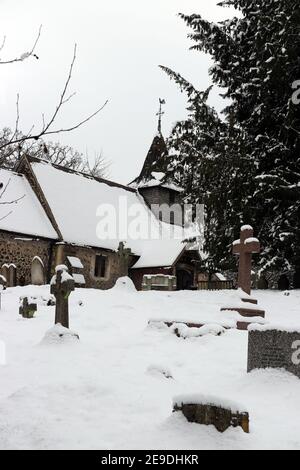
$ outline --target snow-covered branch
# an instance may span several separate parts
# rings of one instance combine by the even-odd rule
[[[0,65],[6,65],[15,63],[20,62],[22,62],[31,57],[34,57],[35,59],[39,59],[39,58],[35,53],[36,48],[40,38],[41,37],[42,25],[39,28],[37,36],[32,47],[29,51],[23,53],[18,57],[12,58],[14,59],[2,60],[0,58]],[[2,43],[0,47],[0,53],[4,49],[6,42],[6,36],[4,36]]]

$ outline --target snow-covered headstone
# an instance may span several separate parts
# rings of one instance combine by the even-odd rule
[[[155,290],[162,291],[175,291],[177,287],[177,280],[176,276],[166,275],[160,274],[156,274],[154,275],[144,275],[143,277],[142,290],[145,291]]]
[[[43,262],[41,258],[37,256],[35,256],[32,261],[31,270],[31,279],[32,285],[35,285],[40,286],[45,284],[45,267]]]
[[[231,427],[241,427],[245,433],[249,433],[249,414],[245,411],[241,411],[241,406],[227,400],[217,399],[219,398],[199,395],[186,395],[176,397],[173,401],[173,412],[182,412],[186,419],[190,422],[208,426],[213,425],[221,434]]]
[[[2,307],[2,291],[6,289],[7,283],[7,281],[5,277],[1,275],[0,276],[0,310]]]
[[[57,324],[47,331],[42,341],[43,346],[44,345],[49,345],[64,344],[76,342],[79,340],[79,335],[69,329],[64,327],[60,324]]]
[[[19,314],[24,318],[29,319],[33,318],[37,310],[37,303],[34,302],[32,298],[26,297],[21,297],[20,299]]]
[[[2,275],[0,275],[0,291],[5,290],[7,285],[7,279]]]
[[[258,369],[284,369],[290,373],[300,378],[300,328],[287,328],[273,327],[269,325],[251,325],[249,329],[248,356],[248,372]]]
[[[51,281],[51,294],[55,295],[56,301],[56,307],[55,324],[59,324],[66,328],[69,328],[69,307],[68,303],[71,292],[75,290],[75,282],[72,276],[68,272],[68,267],[64,265],[60,265],[56,267],[56,273],[53,277]]]

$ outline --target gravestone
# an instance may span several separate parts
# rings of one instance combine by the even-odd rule
[[[240,239],[235,241],[233,244],[233,254],[239,256],[238,286],[241,291],[241,300],[246,306],[236,305],[238,306],[223,307],[220,311],[235,311],[248,320],[237,322],[237,328],[241,330],[247,330],[252,321],[251,319],[260,317],[261,318],[265,318],[265,311],[255,307],[258,302],[254,298],[250,297],[251,293],[252,255],[261,251],[260,242],[254,236],[254,230],[250,225],[246,225],[241,228]]]
[[[20,300],[19,314],[24,318],[28,319],[32,319],[37,310],[37,304],[32,301],[33,300],[27,297],[21,297]]]
[[[52,278],[51,285],[51,294],[55,295],[56,301],[56,305],[55,324],[59,324],[66,328],[69,328],[69,297],[71,292],[75,290],[75,282],[72,276],[68,272],[68,268],[64,265],[60,265],[56,267],[56,275]]]
[[[176,276],[165,275],[159,274],[155,274],[157,275],[143,275],[142,290],[145,291],[157,290],[160,291],[175,291],[177,287],[177,280]]]
[[[36,285],[40,286],[45,284],[45,272],[44,274],[45,269],[44,264],[40,258],[39,257],[35,257],[32,261],[31,270],[31,279],[32,285]]]
[[[9,265],[7,264],[3,264],[1,268],[1,277],[3,277],[6,281],[6,286],[9,287]]]
[[[121,241],[119,244],[117,255],[118,253],[119,265],[119,276],[120,278],[124,277],[128,277],[129,267],[129,262],[132,255],[132,252],[130,248],[125,248],[125,244]]]
[[[0,275],[0,311],[2,307],[2,290],[3,292],[6,288],[7,284],[6,278],[4,276]]]
[[[16,277],[17,272],[16,267],[14,264],[3,264],[1,268],[1,275],[6,279],[7,283],[7,287],[15,287],[16,285]]]
[[[13,263],[9,265],[9,275],[8,286],[11,287],[16,287],[17,283],[17,269],[16,267]]]
[[[173,412],[181,412],[189,422],[208,426],[213,425],[220,433],[224,433],[229,427],[241,427],[245,433],[250,433],[249,424],[249,413],[239,411],[235,405],[231,405],[221,404],[220,400],[212,398],[213,399],[205,398],[199,398],[195,396],[178,398],[173,401]]]
[[[285,331],[277,329],[270,329],[270,327],[259,327],[254,325],[249,329],[248,352],[248,373],[256,369],[265,369],[269,368],[280,369],[284,369],[300,378],[300,331]]]
[[[245,225],[241,228],[240,239],[235,241],[233,244],[233,254],[238,255],[239,257],[238,287],[242,289],[246,294],[251,295],[251,283],[252,261],[252,254],[259,253],[261,252],[260,242],[253,236],[254,234],[253,227]]]
[[[5,290],[7,285],[7,279],[2,275],[0,275],[0,291],[3,290]]]

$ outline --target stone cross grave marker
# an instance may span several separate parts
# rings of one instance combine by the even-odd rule
[[[238,286],[248,297],[246,295],[240,298],[245,304],[244,308],[240,304],[236,306],[224,307],[220,310],[224,311],[228,310],[237,312],[242,316],[247,318],[247,320],[237,322],[237,328],[241,330],[247,330],[249,325],[253,323],[253,319],[258,317],[265,318],[265,311],[256,307],[257,303],[257,300],[250,297],[251,291],[252,256],[254,253],[260,253],[261,250],[260,241],[253,237],[254,231],[250,225],[244,225],[241,229],[240,239],[233,243],[233,254],[238,255],[239,259]],[[255,304],[251,306],[248,304]]]
[[[56,275],[52,278],[51,285],[51,294],[55,295],[56,301],[56,305],[55,324],[61,324],[64,328],[69,328],[69,307],[68,303],[71,292],[75,290],[75,282],[72,276],[68,273],[68,269],[65,265],[61,265],[56,267]]]
[[[120,277],[127,277],[128,275],[129,264],[129,260],[132,255],[132,252],[130,248],[125,248],[125,246],[124,242],[120,242],[119,245],[118,250],[118,254],[120,270]]]
[[[252,254],[259,253],[261,250],[260,243],[257,239],[253,237],[254,233],[252,226],[242,226],[241,231],[240,240],[235,241],[233,244],[233,254],[238,255],[239,259],[238,285],[243,291],[250,295],[251,293],[251,282],[252,260]]]

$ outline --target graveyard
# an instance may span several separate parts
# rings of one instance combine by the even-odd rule
[[[54,327],[56,310],[49,286],[33,286],[8,288],[2,294],[0,342],[5,340],[6,359],[1,363],[0,414],[0,449],[246,449],[300,449],[299,380],[294,374],[278,369],[261,369],[248,372],[248,332],[233,328],[240,316],[236,311],[221,311],[223,306],[233,305],[238,299],[238,291],[198,291],[166,292],[150,291],[138,292],[127,277],[119,280],[113,289],[106,291],[79,289],[70,292],[68,305],[70,334],[65,336],[63,327]],[[240,427],[230,428],[221,434],[214,426],[204,426],[190,422],[179,412],[173,413],[173,400],[180,396],[200,396],[209,401],[214,396],[219,404],[234,403],[240,411],[249,413],[250,433],[245,433]],[[265,313],[265,321],[273,327],[290,331],[299,331],[299,312],[300,290],[287,293],[276,291],[252,291]],[[200,323],[208,326],[200,335],[197,329],[187,327],[185,338],[176,336],[173,326],[169,327],[163,321]],[[29,297],[29,304],[37,304],[33,319],[19,315],[20,297]]]
[[[98,464],[196,464],[202,463],[202,450],[300,450],[300,119],[299,0],[201,0],[166,0],[162,2],[63,2],[1,2],[0,59],[2,74],[0,149],[0,450],[93,450]],[[141,460],[128,453],[140,450]]]

